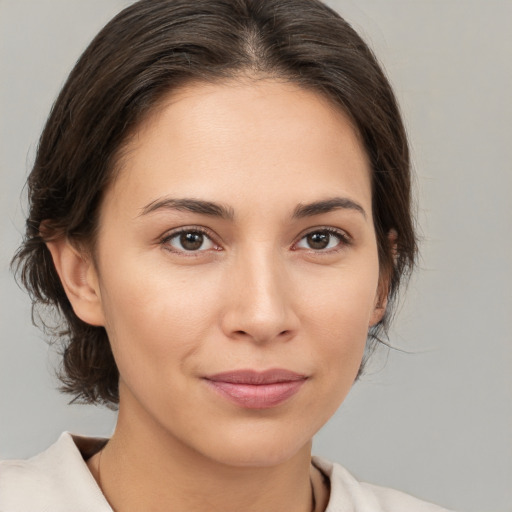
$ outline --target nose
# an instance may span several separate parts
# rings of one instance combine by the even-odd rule
[[[221,321],[223,333],[231,339],[246,340],[259,344],[271,342],[277,340],[285,341],[291,339],[297,332],[299,321],[292,300],[292,286],[284,264],[272,250],[255,253],[238,255],[233,264],[228,271],[228,282],[225,290],[227,298]]]

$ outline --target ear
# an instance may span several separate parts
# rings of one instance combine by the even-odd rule
[[[390,281],[381,277],[379,283],[376,293],[373,311],[372,311],[369,322],[369,327],[372,327],[381,321],[385,314],[388,300],[388,292],[389,288],[388,283]]]
[[[72,245],[68,239],[62,237],[56,240],[48,241],[46,244],[52,256],[54,264],[66,294],[76,315],[83,321],[89,324],[97,326],[104,326],[104,317],[102,307],[97,273],[92,260]]]
[[[387,237],[392,257],[390,265],[388,268],[381,268],[380,272],[379,281],[376,293],[374,308],[371,315],[369,324],[370,328],[380,322],[384,316],[388,302],[388,298],[392,273],[398,257],[397,248],[397,241],[398,235],[395,229],[391,229],[389,232]]]

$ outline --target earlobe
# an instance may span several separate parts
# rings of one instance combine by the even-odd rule
[[[104,320],[98,283],[97,273],[91,258],[84,255],[65,238],[46,242],[56,269],[64,289],[76,315],[83,321],[91,325],[104,326]]]
[[[387,294],[381,289],[381,285],[379,285],[379,289],[377,291],[374,307],[371,315],[369,323],[369,328],[375,325],[381,321],[385,315],[387,303]]]

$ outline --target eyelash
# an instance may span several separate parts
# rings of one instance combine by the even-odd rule
[[[350,236],[345,232],[341,230],[330,227],[317,227],[312,229],[301,236],[299,240],[293,245],[296,245],[305,238],[310,235],[319,233],[324,234],[326,233],[337,238],[339,243],[333,248],[327,250],[319,249],[304,249],[317,254],[332,254],[344,249],[352,244],[352,240]]]
[[[160,244],[167,250],[171,252],[189,257],[196,257],[208,250],[178,250],[170,246],[170,241],[184,234],[198,233],[205,236],[215,246],[214,250],[218,251],[222,250],[215,241],[210,231],[200,226],[191,226],[173,231],[167,234],[160,240]],[[352,240],[350,236],[343,231],[330,227],[317,227],[303,234],[295,244],[294,242],[292,250],[301,250],[294,247],[308,236],[313,234],[326,233],[339,239],[336,247],[327,250],[310,248],[305,250],[318,254],[331,254],[339,251],[352,244]]]
[[[195,251],[191,250],[179,250],[170,246],[170,241],[184,234],[199,234],[203,235],[214,244],[216,252],[217,251],[221,250],[214,240],[214,238],[210,232],[210,231],[200,226],[192,226],[184,228],[180,228],[167,234],[160,240],[160,244],[167,250],[170,252],[186,256],[187,257],[195,257],[206,251],[204,250]]]

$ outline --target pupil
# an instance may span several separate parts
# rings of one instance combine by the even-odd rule
[[[200,233],[192,233],[188,232],[190,233],[185,233],[181,234],[180,238],[180,242],[183,248],[187,250],[197,250],[202,246],[203,242],[203,235]]]
[[[312,233],[307,236],[309,247],[316,249],[323,249],[327,247],[329,242],[330,235],[327,233]]]

